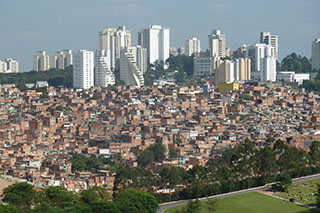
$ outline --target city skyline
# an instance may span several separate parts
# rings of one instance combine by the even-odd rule
[[[111,1],[94,0],[89,2],[62,1],[49,2],[45,4],[39,4],[39,0],[34,0],[29,2],[0,0],[0,6],[4,11],[0,14],[2,31],[0,42],[1,49],[0,58],[13,58],[20,62],[20,71],[32,71],[32,57],[39,50],[44,50],[50,55],[61,49],[71,49],[75,52],[80,49],[96,50],[98,46],[98,39],[97,32],[106,27],[115,27],[123,25],[132,32],[132,44],[137,44],[137,36],[138,32],[150,25],[155,24],[170,28],[170,47],[183,47],[185,40],[192,36],[198,37],[201,42],[201,49],[204,50],[208,48],[207,38],[213,29],[220,29],[227,38],[226,46],[234,50],[244,44],[252,44],[259,43],[260,32],[269,32],[279,36],[279,60],[293,52],[311,58],[311,42],[320,36],[320,29],[316,26],[319,19],[318,9],[320,6],[320,2],[316,0],[303,1],[299,0],[277,2],[273,0],[262,8],[256,1],[249,0],[238,2],[234,0],[227,2],[216,0],[212,1],[204,0],[197,4],[191,1],[180,1],[170,2],[166,0],[161,2],[142,0],[123,0],[115,2]],[[12,11],[15,11],[15,16],[12,16]]]

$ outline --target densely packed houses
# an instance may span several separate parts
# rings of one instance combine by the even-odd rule
[[[167,158],[159,163],[173,165],[185,168],[191,168],[195,165],[203,165],[212,157],[220,154],[225,149],[235,146],[247,138],[262,146],[273,138],[281,138],[291,145],[307,149],[312,140],[318,139],[320,131],[320,114],[319,110],[320,96],[310,92],[304,92],[284,87],[272,88],[266,88],[262,86],[241,85],[239,91],[228,91],[220,93],[211,85],[180,87],[173,84],[150,88],[138,88],[127,86],[121,86],[111,89],[103,89],[95,87],[87,90],[77,90],[51,87],[21,92],[16,87],[0,87],[0,174],[28,180],[38,186],[51,186],[58,185],[63,186],[70,190],[77,191],[94,185],[107,187],[111,192],[116,174],[110,171],[101,170],[94,174],[90,172],[72,171],[71,157],[73,153],[81,153],[88,156],[102,156],[107,158],[119,155],[132,166],[137,166],[137,157],[132,151],[133,147],[143,150],[150,145],[158,142],[164,144],[167,149],[177,149],[178,157],[173,159],[166,153]]]

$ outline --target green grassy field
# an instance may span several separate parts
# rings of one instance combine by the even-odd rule
[[[277,195],[282,197],[285,198],[295,198],[297,201],[298,202],[305,204],[312,205],[316,205],[316,198],[317,188],[317,184],[320,184],[320,179],[316,180],[305,182],[294,184],[293,184],[288,188],[288,192],[278,193]]]
[[[218,199],[218,206],[217,213],[316,213],[317,211],[292,203],[268,196],[257,192],[252,192],[244,194],[229,197],[223,198]],[[183,206],[179,206],[181,207],[176,207],[166,210],[165,213],[175,213],[175,211],[183,208]],[[202,202],[202,213],[207,213],[205,202]]]

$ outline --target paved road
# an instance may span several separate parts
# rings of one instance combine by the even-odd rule
[[[216,195],[211,196],[207,197],[199,198],[200,201],[205,201],[208,199],[213,198],[217,198],[228,197],[233,195],[237,195],[249,192],[252,192],[260,190],[266,190],[270,188],[274,182],[273,183],[269,183],[263,186],[253,188],[242,190],[232,192]],[[157,212],[157,213],[161,213],[170,208],[187,204],[188,200],[178,200],[180,201],[176,201],[165,203],[159,204],[160,206],[160,208]],[[320,174],[316,174],[314,175],[306,176],[292,179],[292,180],[293,183],[297,183],[301,182],[314,180],[316,179],[320,179]]]

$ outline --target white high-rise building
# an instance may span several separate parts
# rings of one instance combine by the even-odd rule
[[[106,28],[99,32],[99,49],[101,50],[105,50],[105,55],[107,58],[107,63],[113,71],[115,68],[119,68],[119,62],[121,51],[125,48],[129,46],[131,46],[131,32],[130,30],[126,30],[125,26],[121,26],[117,28]]]
[[[85,50],[80,50],[74,55],[73,76],[73,86],[74,88],[78,88],[87,89],[93,86],[94,86],[94,52]]]
[[[45,51],[38,51],[36,56],[34,56],[33,63],[34,67],[33,70],[38,72],[41,71],[45,71],[50,69],[49,56],[47,56]]]
[[[169,58],[170,36],[170,29],[168,28],[164,28],[158,25],[152,25],[148,27],[150,28],[145,29],[138,33],[138,44],[147,49],[148,53],[148,63],[152,64],[156,62],[156,61],[160,61],[164,62]]]
[[[136,46],[131,46],[126,48],[125,51],[129,52],[134,58],[134,62],[135,60],[136,65],[140,71],[144,74],[147,70],[147,49],[142,47],[139,45],[134,45]]]
[[[65,69],[70,66],[73,65],[73,57],[72,50],[64,50],[60,52],[56,52],[56,55],[54,56],[52,56],[51,64],[51,68],[64,69]]]
[[[260,71],[261,81],[268,81],[275,82],[277,73],[276,70],[276,59],[274,55],[274,48],[269,46],[270,45],[266,45],[265,49],[264,56],[263,58],[260,58]]]
[[[255,71],[260,72],[261,70],[261,59],[265,58],[265,56],[269,56],[275,58],[275,56],[274,47],[270,45],[262,44],[256,44],[255,47]]]
[[[8,58],[4,60],[4,62],[6,65],[6,71],[4,72],[9,73],[18,73],[19,71],[19,63],[11,58]]]
[[[124,81],[127,84],[125,85],[130,85],[135,86],[139,88],[143,86],[144,86],[144,79],[142,71],[137,67],[134,56],[130,51],[126,49],[121,52],[120,63],[120,79]]]
[[[211,57],[226,57],[226,35],[221,34],[221,31],[216,29],[208,36],[209,49],[209,53]]]
[[[6,73],[7,71],[7,63],[3,61],[0,61],[0,73]]]
[[[184,54],[188,56],[192,56],[190,55],[195,54],[197,56],[199,56],[201,51],[200,44],[200,40],[195,37],[192,37],[190,38],[185,41],[185,45],[184,45],[185,47],[184,52],[185,50]]]
[[[269,32],[261,32],[260,35],[260,43],[266,44],[267,45],[271,45],[274,49],[274,57],[275,57],[277,61],[278,59],[278,36],[276,35],[271,35],[271,33]]]
[[[94,82],[95,86],[103,87],[107,87],[110,85],[114,85],[115,83],[115,78],[114,74],[111,70],[109,65],[107,63],[107,58],[105,55],[105,50],[97,50],[95,56],[95,70],[94,74],[95,78]]]
[[[312,70],[316,69],[319,70],[320,68],[320,38],[316,39],[312,42]]]

